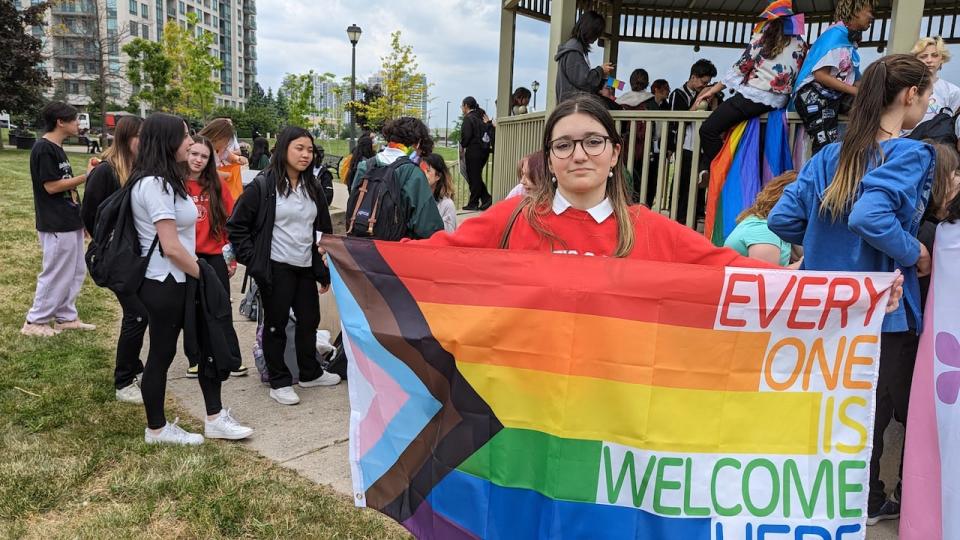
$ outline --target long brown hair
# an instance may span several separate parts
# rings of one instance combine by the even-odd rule
[[[762,219],[767,218],[770,212],[779,200],[782,195],[785,188],[796,180],[797,176],[797,172],[790,170],[772,179],[758,194],[752,206],[743,211],[737,218],[738,223],[751,216],[755,216]]]
[[[436,153],[431,153],[423,157],[423,161],[433,169],[438,175],[438,180],[432,188],[434,200],[438,202],[444,198],[453,198],[455,193],[450,172],[443,157]]]
[[[960,168],[960,156],[953,145],[938,143],[928,139],[926,142],[934,146],[936,153],[935,175],[928,206],[928,210],[937,213],[944,212],[950,202],[948,198],[951,194],[951,186],[955,174]]]
[[[539,151],[535,151],[522,157],[517,164],[517,178],[518,184],[521,180],[523,175],[523,169],[525,165],[528,172],[528,177],[532,180],[532,184],[536,186],[546,183],[546,176],[543,175],[546,168],[543,159],[543,153]]]
[[[773,59],[781,53],[792,40],[792,36],[783,34],[784,24],[782,18],[777,18],[766,23],[762,31],[760,56],[766,59]]]
[[[589,94],[581,93],[563,102],[556,107],[547,120],[543,133],[542,149],[543,167],[543,178],[551,178],[548,166],[550,155],[550,146],[555,125],[563,118],[578,113],[587,115],[599,122],[603,126],[612,145],[622,145],[622,139],[608,110],[599,99]],[[635,241],[635,231],[629,208],[629,201],[623,176],[623,152],[620,152],[617,164],[612,168],[613,175],[607,179],[606,194],[613,208],[618,227],[618,238],[614,257],[627,257],[633,249]],[[533,192],[528,194],[532,201],[524,210],[527,222],[542,237],[562,244],[563,240],[543,226],[543,217],[552,211],[553,200],[557,187],[553,181],[544,181],[535,186]]]
[[[136,155],[130,148],[131,139],[139,137],[140,128],[144,120],[138,116],[123,116],[118,121],[115,130],[113,144],[104,151],[101,156],[102,161],[106,161],[112,167],[121,186],[125,185],[133,166]]]
[[[230,119],[226,118],[216,118],[205,125],[203,129],[197,134],[208,139],[215,144],[220,143],[227,144],[235,137],[235,129]]]
[[[929,71],[923,62],[908,54],[894,54],[876,61],[866,69],[849,115],[850,124],[841,144],[837,169],[832,181],[825,191],[820,210],[821,215],[830,214],[835,221],[848,212],[859,191],[860,181],[869,166],[882,163],[884,158],[877,137],[881,130],[880,121],[883,111],[893,103],[904,89],[916,87],[919,94],[923,94],[932,82]]]
[[[202,144],[206,146],[210,154],[207,164],[195,180],[200,185],[202,193],[206,195],[209,202],[209,219],[211,235],[218,241],[225,239],[225,225],[228,217],[223,199],[221,182],[215,163],[215,150],[211,141],[204,136],[196,135],[192,137],[195,144]]]

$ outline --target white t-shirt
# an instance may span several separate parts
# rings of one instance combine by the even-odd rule
[[[941,78],[934,83],[929,105],[922,122],[929,120],[941,112],[942,109],[948,108],[952,114],[956,114],[960,109],[960,87]]]
[[[171,186],[164,190],[162,178],[156,177],[144,177],[134,186],[131,196],[132,212],[141,247],[141,252],[145,257],[157,234],[156,222],[169,219],[175,219],[179,241],[191,256],[195,256],[196,231],[195,227],[198,216],[196,205],[189,198],[177,197]],[[145,276],[146,278],[162,282],[171,274],[177,283],[184,283],[186,279],[185,273],[177,268],[168,258],[161,256],[159,243],[150,257]]]

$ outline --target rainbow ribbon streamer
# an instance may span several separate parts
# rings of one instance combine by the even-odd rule
[[[755,118],[742,122],[731,131],[721,151],[711,164],[704,234],[717,246],[723,246],[726,238],[736,226],[736,219],[742,211],[752,205],[759,191],[773,178],[793,168],[788,134],[786,113],[782,108],[769,113],[762,155],[760,151],[760,118]]]
[[[612,77],[608,77],[606,85],[617,90],[622,90],[626,87],[624,81],[619,80]]]

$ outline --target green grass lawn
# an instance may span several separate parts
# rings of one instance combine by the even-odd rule
[[[156,447],[143,444],[144,408],[115,402],[112,378],[118,311],[113,295],[87,281],[78,301],[81,319],[100,325],[98,332],[66,333],[49,339],[23,337],[18,333],[32,299],[41,258],[35,228],[27,151],[0,150],[0,182],[4,195],[0,200],[0,352],[0,537],[21,538],[406,538],[404,530],[373,511],[355,509],[349,498],[314,484],[236,444],[209,441],[198,447]],[[171,416],[179,414],[187,428],[196,433],[202,426],[173,403]],[[78,171],[87,157],[73,153],[69,158]]]

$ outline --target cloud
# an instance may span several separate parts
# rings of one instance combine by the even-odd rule
[[[451,102],[451,116],[459,115],[458,105],[464,96],[471,95],[492,110],[497,87],[500,5],[500,0],[421,0],[411,3],[382,0],[324,0],[314,3],[297,0],[258,0],[258,10],[258,80],[263,87],[277,88],[285,73],[330,72],[340,77],[350,76],[351,46],[346,35],[346,27],[355,23],[364,30],[357,46],[357,78],[362,81],[380,68],[381,58],[390,52],[390,33],[400,29],[402,42],[412,46],[422,72],[426,74],[429,82],[433,126],[443,126],[447,101]],[[712,59],[721,75],[732,65],[742,51],[734,49],[704,48],[696,53],[691,46],[626,43],[620,49],[617,77],[626,80],[633,69],[643,66],[650,74],[651,79],[666,78],[674,88],[686,81],[690,65],[699,58]],[[517,18],[513,86],[529,86],[534,79],[542,83],[537,103],[542,107],[545,92],[547,66],[552,60],[554,51],[548,51],[549,24],[521,16]],[[960,84],[960,64],[959,60],[945,66],[942,77]],[[873,48],[862,51],[864,67],[879,56]],[[590,56],[591,65],[597,65],[602,59],[602,50],[596,49]],[[960,46],[950,46],[955,57],[960,57]]]

